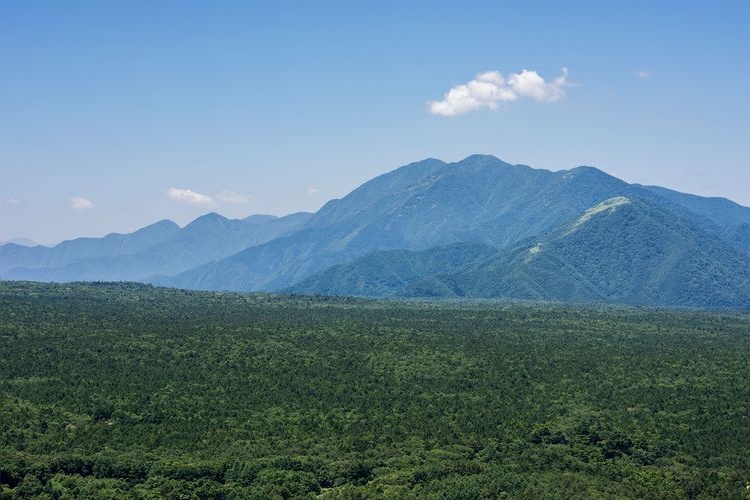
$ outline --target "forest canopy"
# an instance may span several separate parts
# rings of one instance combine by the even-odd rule
[[[3,281],[0,285],[0,498],[285,498],[321,495],[325,498],[395,497],[490,498],[746,498],[750,475],[750,313],[474,302],[381,301],[343,298],[178,291],[134,284],[37,284]]]

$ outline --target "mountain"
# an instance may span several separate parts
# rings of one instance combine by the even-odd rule
[[[432,159],[408,165],[367,182],[340,200],[333,200],[320,209],[301,230],[280,239],[245,250],[226,259],[197,268],[160,283],[184,288],[237,290],[244,291],[281,289],[329,266],[348,262],[373,250],[420,250],[457,242],[472,242],[502,247],[553,228],[597,201],[629,190],[632,186],[593,167],[582,167],[567,171],[553,172],[520,165],[511,165],[491,156],[473,155],[459,162],[449,164]]]
[[[750,258],[701,226],[649,201],[617,196],[603,201],[548,234],[528,240],[509,249],[499,250],[477,244],[458,244],[417,252],[391,251],[373,252],[350,263],[333,267],[313,275],[289,288],[292,292],[337,295],[437,297],[505,298],[560,301],[602,302],[695,307],[750,307]]]
[[[726,226],[723,222],[727,211],[733,211],[733,220],[750,216],[750,209],[731,203],[713,208],[714,199],[668,199],[651,188],[628,184],[595,168],[586,166],[557,172],[506,163],[492,156],[474,155],[454,164],[430,159],[408,165],[367,182],[342,199],[329,201],[298,231],[276,240],[250,248],[222,260],[205,265],[156,283],[185,288],[249,291],[283,289],[331,266],[350,262],[372,251],[387,250],[406,250],[417,251],[458,242],[470,242],[505,248],[525,239],[550,231],[596,203],[615,196],[632,196],[650,200],[718,235],[725,234]]]
[[[226,218],[218,214],[212,213],[200,217],[181,229],[173,223],[165,221],[128,235],[111,235],[101,239],[84,239],[65,242],[47,250],[50,258],[34,260],[26,258],[37,266],[14,267],[2,273],[5,279],[18,279],[42,281],[76,281],[85,280],[108,281],[129,280],[144,281],[158,274],[175,274],[235,253],[245,248],[272,240],[296,229],[310,218],[310,214],[298,213],[283,217],[256,215],[240,220]],[[155,226],[164,226],[168,223],[172,230],[150,241],[144,237],[144,231]],[[122,245],[119,252],[108,243],[115,238],[132,243],[128,245]],[[76,245],[80,247],[82,243],[88,244],[88,251],[76,254],[69,248]],[[8,267],[6,247],[4,244],[0,257],[4,267]],[[12,254],[8,261],[20,260]],[[33,251],[40,247],[35,247],[27,250]]]

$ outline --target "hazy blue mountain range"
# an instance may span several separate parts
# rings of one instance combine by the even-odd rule
[[[510,164],[491,156],[475,155],[451,164],[434,159],[416,162],[370,180],[341,199],[330,201],[314,214],[301,214],[280,218],[251,218],[234,222],[212,213],[181,229],[165,221],[153,244],[125,244],[119,252],[101,242],[77,253],[54,248],[25,253],[10,245],[2,246],[3,278],[68,281],[133,279],[182,288],[249,291],[287,289],[307,292],[366,295],[427,295],[502,296],[539,299],[616,301],[670,305],[744,305],[744,271],[732,271],[750,257],[750,209],[727,200],[689,195],[663,188],[629,184],[590,166],[555,172]],[[569,234],[564,229],[600,203],[620,197],[629,200]],[[566,271],[590,274],[595,282],[579,282]],[[539,243],[543,250],[527,261],[528,250]],[[689,287],[685,283],[700,283],[703,278],[718,286]],[[111,235],[105,238],[132,239],[133,235]],[[601,220],[608,220],[607,230],[599,228]],[[719,295],[722,286],[730,288]]]
[[[311,214],[299,213],[281,217],[256,215],[240,220],[228,219],[213,212],[198,218],[183,228],[170,221],[162,221],[130,234],[111,234],[102,238],[84,238],[63,242],[54,247],[20,247],[16,245],[3,245],[0,249],[0,260],[2,264],[3,279],[16,279],[46,281],[108,280],[114,281],[127,280],[143,281],[157,274],[176,274],[211,261],[225,257],[248,247],[268,241],[295,230],[309,219]]]
[[[181,229],[173,221],[163,220],[128,234],[121,234],[113,233],[101,238],[80,238],[62,242],[52,247],[42,246],[29,247],[10,243],[0,246],[0,271],[4,272],[10,269],[21,267],[39,268],[44,267],[55,268],[77,261],[91,258],[110,257],[135,253],[173,237]]]
[[[5,244],[14,244],[22,246],[29,247],[39,246],[41,245],[28,238],[22,237],[12,238],[8,240],[5,240],[0,243]]]

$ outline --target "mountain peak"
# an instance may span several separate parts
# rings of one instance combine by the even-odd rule
[[[212,219],[225,219],[227,218],[216,212],[210,212],[198,217],[196,220],[199,219],[207,219],[205,220]]]
[[[458,165],[497,165],[512,166],[511,164],[504,161],[500,159],[495,156],[486,154],[472,154],[463,159],[453,164]]]
[[[149,229],[147,228],[156,229],[179,229],[179,226],[173,221],[169,219],[162,219],[141,229]]]
[[[225,217],[215,212],[211,212],[198,217],[189,223],[188,226],[192,226],[192,225],[210,222],[225,221],[230,220]]]
[[[596,177],[603,177],[612,178],[613,176],[593,166],[583,165],[571,169],[565,170],[561,170],[560,173],[567,179],[579,178],[583,176]]]
[[[252,224],[258,224],[265,223],[278,218],[277,216],[264,214],[253,214],[241,220],[244,222]]]
[[[493,155],[476,153],[477,154],[472,154],[460,161],[481,161],[479,160],[485,161],[489,160],[490,161],[503,161]]]

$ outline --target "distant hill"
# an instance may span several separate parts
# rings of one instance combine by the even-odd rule
[[[23,262],[25,266],[14,267],[3,273],[4,279],[21,279],[41,281],[73,281],[90,280],[94,281],[145,280],[157,274],[175,274],[232,254],[250,246],[268,241],[294,230],[307,220],[311,214],[301,213],[280,217],[255,215],[242,220],[228,219],[214,212],[198,218],[181,229],[170,221],[164,221],[127,235],[112,235],[99,239],[88,238],[64,242],[52,248],[38,247],[28,248],[23,252],[4,244],[0,252],[0,259],[6,269],[14,263]],[[36,253],[41,254],[44,258],[34,259]],[[160,227],[164,231],[154,231]]]
[[[65,241],[51,247],[41,246],[28,247],[10,243],[0,246],[0,271],[4,272],[11,269],[20,267],[37,268],[47,267],[51,268],[63,266],[73,262],[91,258],[112,257],[140,252],[154,245],[170,239],[180,231],[179,226],[170,220],[162,220],[131,233],[125,234],[113,233],[101,238],[81,238]]]
[[[22,246],[29,247],[38,246],[39,244],[28,238],[20,237],[18,238],[13,238],[6,240],[2,241],[2,244],[14,244]]]

